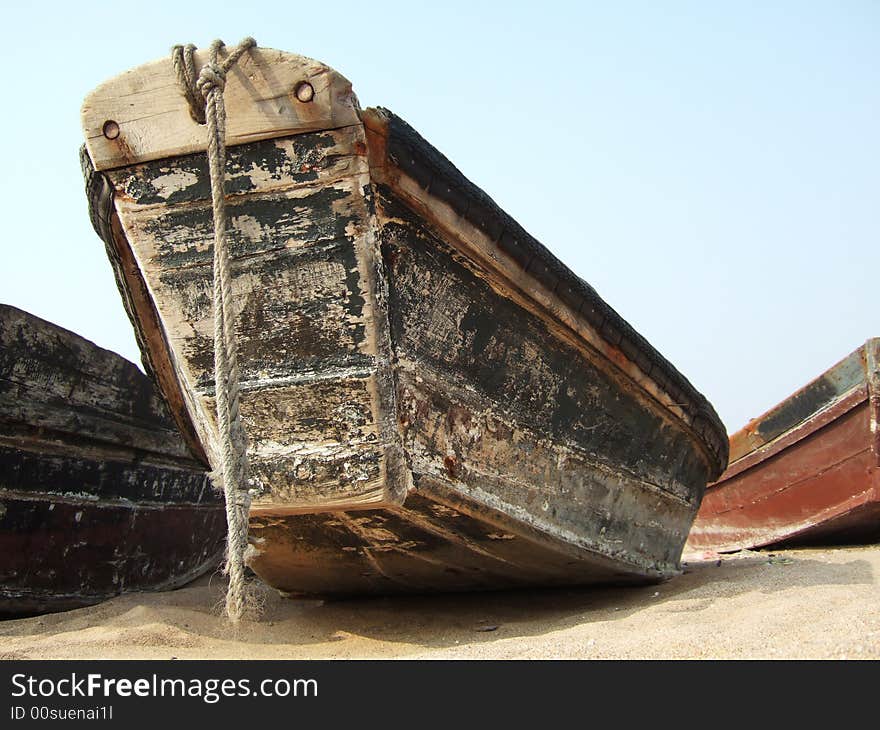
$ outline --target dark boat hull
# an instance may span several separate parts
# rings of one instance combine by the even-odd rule
[[[731,450],[735,458],[720,479],[708,488],[684,550],[688,556],[770,546],[874,542],[880,539],[880,450],[877,437],[878,405],[878,340],[872,340],[784,402],[731,437]]]
[[[113,463],[76,460],[74,464],[65,465],[67,482],[81,484],[76,496],[34,490],[32,481],[26,490],[9,489],[5,477],[0,495],[2,506],[0,529],[0,615],[23,615],[65,610],[93,604],[125,592],[143,590],[169,590],[183,585],[219,565],[224,546],[225,518],[223,511],[200,504],[198,494],[189,494],[189,502],[132,503],[128,498],[102,499],[100,503],[82,498],[82,493],[95,488],[95,476]],[[47,462],[45,455],[19,451],[10,454],[0,449],[4,469],[22,467],[29,461]],[[186,489],[193,487],[190,473],[166,469],[160,478],[183,497]]]
[[[128,362],[59,327],[10,307],[0,307],[0,588],[0,615],[8,616],[58,611],[92,604],[127,591],[172,589],[216,567],[223,553],[225,538],[225,510],[200,464],[188,453],[147,378]]]
[[[338,595],[657,580],[677,573],[680,551],[707,481],[720,473],[728,448],[722,425],[704,397],[595,293],[403,121],[383,109],[360,110],[346,80],[316,61],[260,48],[239,61],[245,84],[232,77],[227,85],[229,225],[244,419],[253,487],[251,567],[272,586],[291,594]],[[84,161],[94,224],[105,242],[141,342],[185,433],[191,432],[215,462],[210,288],[211,212],[206,164],[183,97],[176,98],[169,64],[159,61],[112,80],[91,94],[83,109],[88,150]],[[291,101],[273,107],[280,117],[254,119],[254,112],[304,78],[317,90],[310,107]],[[167,117],[151,132],[138,109],[157,107],[159,96]],[[101,131],[107,117],[117,121],[121,134],[108,141]]]

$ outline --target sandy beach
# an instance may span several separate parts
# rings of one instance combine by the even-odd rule
[[[261,619],[233,630],[219,614],[223,583],[218,575],[204,577],[174,592],[128,594],[90,608],[0,623],[0,659],[171,659],[249,659],[466,658],[470,659],[573,658],[585,659],[808,658],[847,659],[880,658],[880,582],[880,546],[743,552],[685,564],[683,574],[663,584],[633,588],[576,589],[388,598],[331,602],[288,600],[267,591]]]

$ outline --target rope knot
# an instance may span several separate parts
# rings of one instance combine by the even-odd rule
[[[224,91],[226,82],[226,71],[220,64],[213,62],[209,62],[201,68],[196,84],[196,88],[206,101],[212,91],[217,88],[221,93]]]

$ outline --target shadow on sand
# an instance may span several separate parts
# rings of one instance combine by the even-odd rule
[[[100,625],[135,634],[159,623],[172,627],[177,640],[170,636],[168,646],[186,645],[186,635],[250,644],[304,646],[339,641],[352,637],[431,648],[488,642],[503,638],[535,636],[595,622],[616,621],[659,606],[665,612],[704,610],[717,602],[749,592],[771,593],[799,586],[871,584],[874,580],[872,565],[866,560],[838,562],[815,559],[816,550],[789,550],[782,552],[751,552],[725,557],[720,560],[685,564],[683,574],[663,583],[647,586],[504,591],[500,592],[376,598],[327,602],[284,599],[267,590],[260,620],[233,631],[219,615],[224,581],[214,574],[178,591],[152,595],[129,594],[88,609],[0,623],[0,649],[3,636],[48,637]]]

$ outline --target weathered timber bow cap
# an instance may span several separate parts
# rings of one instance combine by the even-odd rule
[[[211,67],[208,49],[193,50],[194,65],[200,70],[197,82],[200,92],[205,94],[212,85],[223,85],[227,116],[227,146],[315,130],[332,129],[360,123],[357,100],[347,79],[325,64],[302,56],[271,49],[254,47],[226,72]],[[100,85],[86,97],[81,112],[88,154],[98,171],[171,156],[206,151],[205,127],[192,117],[189,104],[179,88],[176,73],[169,56],[130,70]],[[124,106],[119,105],[119,98],[127,100]]]

